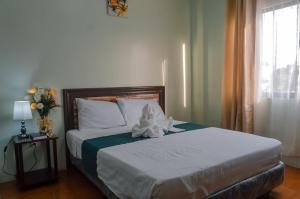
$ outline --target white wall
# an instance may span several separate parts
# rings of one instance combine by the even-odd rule
[[[168,115],[173,115],[178,119],[190,120],[190,93],[188,89],[188,107],[183,109],[182,94],[182,44],[187,43],[187,59],[188,75],[190,71],[190,5],[190,1],[182,0],[129,0],[129,14],[128,18],[111,17],[106,15],[105,0],[15,0],[0,0],[0,167],[3,162],[3,148],[11,136],[18,133],[19,124],[12,121],[13,101],[24,98],[26,89],[32,84],[55,87],[59,89],[67,88],[158,85],[162,85],[161,69],[162,63],[166,58],[168,65],[167,102]],[[54,121],[55,132],[60,137],[58,146],[59,156],[59,168],[65,168],[64,140],[62,109],[58,109],[51,114]],[[13,150],[9,149],[8,171],[15,172],[13,155]],[[25,167],[29,168],[32,163],[31,148],[27,149]],[[0,182],[14,179],[0,172]],[[28,127],[29,131],[35,129],[36,121],[32,121]],[[39,166],[43,166],[43,156],[39,150]],[[191,83],[187,82],[189,88]]]

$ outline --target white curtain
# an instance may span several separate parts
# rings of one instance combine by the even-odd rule
[[[300,26],[300,0],[258,0],[257,4],[256,55],[256,88],[254,122],[254,127],[255,131],[264,136],[272,137],[281,141],[283,145],[283,156],[300,157],[300,82],[299,78],[300,50],[300,34],[299,30]]]

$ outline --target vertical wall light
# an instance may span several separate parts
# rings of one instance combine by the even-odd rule
[[[185,43],[183,43],[182,48],[182,59],[183,75],[183,105],[185,109],[187,107],[186,90],[186,47]]]
[[[166,86],[167,76],[167,61],[165,58],[162,63],[162,82],[163,86]]]
[[[165,112],[167,115],[168,111],[168,93],[167,95],[168,89],[168,60],[165,58],[162,62],[162,83],[165,88],[165,93],[166,91],[165,98]]]

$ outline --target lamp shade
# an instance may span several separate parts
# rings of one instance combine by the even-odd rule
[[[30,105],[29,101],[15,101],[14,105],[14,109],[13,118],[15,120],[28,120],[32,119],[32,114]]]

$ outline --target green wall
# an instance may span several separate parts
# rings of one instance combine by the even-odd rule
[[[3,163],[3,149],[11,136],[18,133],[19,123],[12,121],[13,102],[24,98],[26,89],[34,84],[41,86],[49,86],[57,88],[59,92],[63,88],[100,87],[162,85],[162,64],[165,59],[168,66],[167,85],[167,114],[182,120],[190,120],[190,92],[188,88],[188,106],[184,109],[182,99],[182,44],[185,43],[187,47],[187,70],[190,75],[190,2],[183,0],[129,0],[129,14],[128,18],[111,17],[106,15],[106,0],[91,0],[87,1],[77,0],[0,0],[0,167]],[[59,158],[59,169],[65,168],[65,155],[62,109],[58,108],[51,116],[54,121],[55,133],[60,137],[58,146]],[[8,153],[8,170],[14,174],[15,170],[13,151],[11,147]],[[27,146],[25,156],[25,168],[28,169],[32,163],[32,148]],[[39,147],[38,153],[39,161],[37,168],[44,166],[43,148]],[[0,182],[12,180],[13,176],[5,175],[0,170]],[[36,116],[34,120],[28,123],[28,131],[36,130]]]
[[[212,126],[220,126],[221,120],[221,93],[222,71],[224,60],[224,39],[225,35],[224,32],[225,24],[226,0],[192,0],[191,7],[191,36],[192,60],[191,58],[192,66],[192,110],[192,117],[193,121],[203,123]]]

